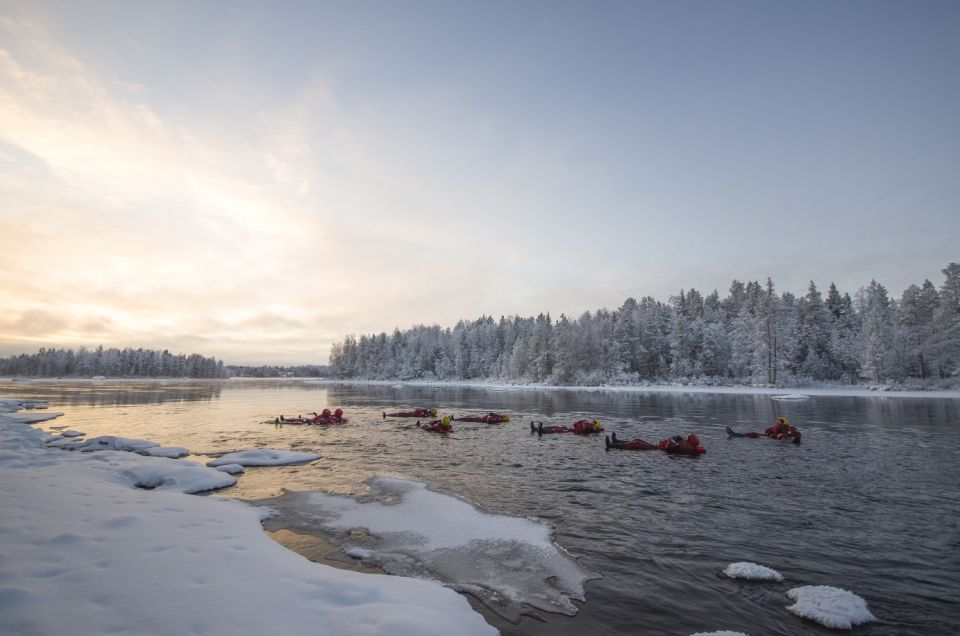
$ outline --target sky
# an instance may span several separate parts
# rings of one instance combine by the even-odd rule
[[[773,280],[778,290],[804,294],[811,279],[823,290],[832,282],[851,295],[875,278],[897,298],[909,284],[943,283],[942,268],[960,259],[960,3],[925,1],[458,2],[406,0],[402,2],[57,2],[0,0],[0,356],[54,346],[133,346],[217,356],[229,364],[324,364],[331,344],[347,336],[489,316],[578,315],[648,295],[664,302],[684,288],[726,294],[732,280]]]

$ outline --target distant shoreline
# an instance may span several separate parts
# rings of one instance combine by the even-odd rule
[[[306,377],[262,378],[254,377],[210,378],[185,378],[181,377],[157,378],[38,378],[15,377],[11,378],[0,378],[0,382],[23,383],[45,383],[93,382],[104,383],[165,382],[305,382],[315,384],[449,388],[456,387],[511,391],[533,390],[629,393],[700,393],[758,395],[767,395],[787,400],[797,400],[815,396],[952,399],[960,399],[960,390],[932,390],[898,388],[894,386],[808,387],[775,388],[742,385],[736,386],[708,386],[675,384],[665,385],[628,385],[566,386],[478,381],[406,380],[373,380]]]

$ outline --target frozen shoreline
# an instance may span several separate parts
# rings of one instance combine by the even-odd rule
[[[326,384],[429,387],[433,388],[454,387],[483,388],[500,391],[523,390],[633,393],[704,393],[778,396],[787,399],[801,399],[814,396],[894,398],[960,399],[960,390],[874,390],[866,388],[780,388],[741,386],[720,387],[714,386],[654,385],[594,386],[560,386],[533,384],[512,384],[489,382],[442,381],[352,380],[339,380],[308,378],[302,378],[298,380],[312,383]]]
[[[185,468],[191,462],[111,450],[77,454],[45,446],[54,437],[30,425],[59,416],[48,412],[15,413],[17,400],[0,401],[0,509],[0,549],[5,580],[0,589],[0,633],[128,633],[178,635],[190,633],[261,636],[268,633],[440,635],[497,633],[462,595],[432,582],[399,577],[351,572],[313,563],[276,543],[263,530],[260,511],[247,504],[223,498],[186,495],[174,476],[150,491],[135,486],[144,472],[172,475],[171,467]],[[219,472],[196,465],[195,471]]]
[[[705,386],[676,384],[666,385],[634,385],[562,386],[538,384],[515,384],[491,381],[390,380],[336,379],[311,377],[271,378],[234,377],[225,379],[161,378],[2,378],[3,381],[27,384],[88,382],[95,383],[182,382],[215,382],[232,383],[255,382],[298,382],[312,384],[390,386],[440,388],[451,387],[480,388],[501,391],[524,390],[637,393],[701,393],[781,396],[785,399],[801,399],[814,396],[848,397],[960,399],[960,390],[915,390],[897,389],[889,386],[863,387],[797,387],[783,388],[748,386]]]

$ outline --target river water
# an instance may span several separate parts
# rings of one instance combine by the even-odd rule
[[[724,629],[754,634],[819,634],[831,631],[787,613],[786,590],[803,585],[833,585],[864,597],[879,620],[854,630],[863,635],[960,634],[960,399],[816,396],[800,400],[778,400],[766,395],[504,389],[324,383],[292,380],[205,382],[0,382],[0,396],[44,398],[65,416],[46,425],[153,440],[163,445],[188,447],[200,462],[204,455],[261,447],[317,452],[323,459],[307,465],[249,469],[236,486],[217,494],[258,501],[293,491],[360,492],[370,476],[389,475],[422,481],[438,492],[453,494],[490,513],[543,520],[553,528],[555,541],[600,578],[587,582],[577,617],[545,613],[511,622],[472,601],[503,634],[683,634]],[[580,418],[597,419],[623,439],[641,437],[653,442],[675,434],[697,433],[708,453],[696,458],[670,456],[660,452],[606,451],[601,438],[530,434],[532,420],[567,425]],[[450,436],[431,435],[412,428],[410,421],[382,420],[382,411],[418,406],[437,407],[442,414],[508,413],[512,420],[504,425],[458,424]],[[722,429],[761,430],[782,414],[804,433],[801,446],[760,439],[727,438]],[[343,408],[351,423],[338,427],[274,426],[273,417],[308,413],[326,408]],[[785,575],[783,584],[736,581],[721,575],[724,566],[741,560],[763,564]]]

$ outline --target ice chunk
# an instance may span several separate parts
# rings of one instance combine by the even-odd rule
[[[189,454],[189,450],[182,447],[161,447],[157,446],[144,449],[139,454],[156,457],[162,457],[174,459],[183,457]]]
[[[236,474],[241,474],[245,472],[244,466],[234,463],[216,466],[216,469],[225,473],[233,475]]]
[[[802,394],[784,394],[780,395],[771,396],[771,399],[776,400],[788,401],[791,400],[803,400],[810,399],[810,396]]]
[[[789,590],[786,595],[795,601],[794,605],[788,606],[787,610],[801,617],[815,621],[827,627],[838,629],[850,629],[856,625],[877,620],[868,609],[866,600],[849,591],[829,586],[804,586]]]
[[[108,450],[113,450],[133,452],[138,453],[152,447],[159,447],[157,443],[147,440],[128,438],[113,436],[100,436],[94,438],[76,442],[63,447],[72,450],[86,452]]]
[[[311,461],[319,458],[319,455],[293,451],[266,449],[256,449],[229,453],[207,462],[207,466],[215,467],[230,464],[239,464],[243,466],[270,466],[283,465]]]
[[[181,461],[165,458],[152,458],[152,461],[140,460],[141,461],[129,460],[129,464],[122,469],[122,474],[128,477],[135,487],[146,489],[172,490],[190,494],[223,488],[236,484],[235,478],[220,471],[208,468],[191,461]]]
[[[690,635],[693,636],[749,636],[746,634],[741,632],[725,631],[716,631],[712,632],[700,632]]]
[[[783,582],[783,576],[775,570],[764,566],[749,562],[738,562],[730,564],[722,572],[729,577],[734,578],[765,581],[770,581]]]
[[[307,531],[322,532],[335,542],[344,545],[346,553],[373,563],[390,573],[429,579],[439,579],[452,587],[478,596],[492,609],[511,619],[519,617],[526,605],[545,611],[574,615],[578,611],[572,600],[584,600],[584,582],[598,576],[589,572],[551,540],[551,528],[541,521],[485,513],[464,500],[429,490],[425,483],[378,476],[368,481],[371,495],[358,498],[322,493],[295,493],[270,503],[275,506],[280,505],[288,519],[295,518]]]

